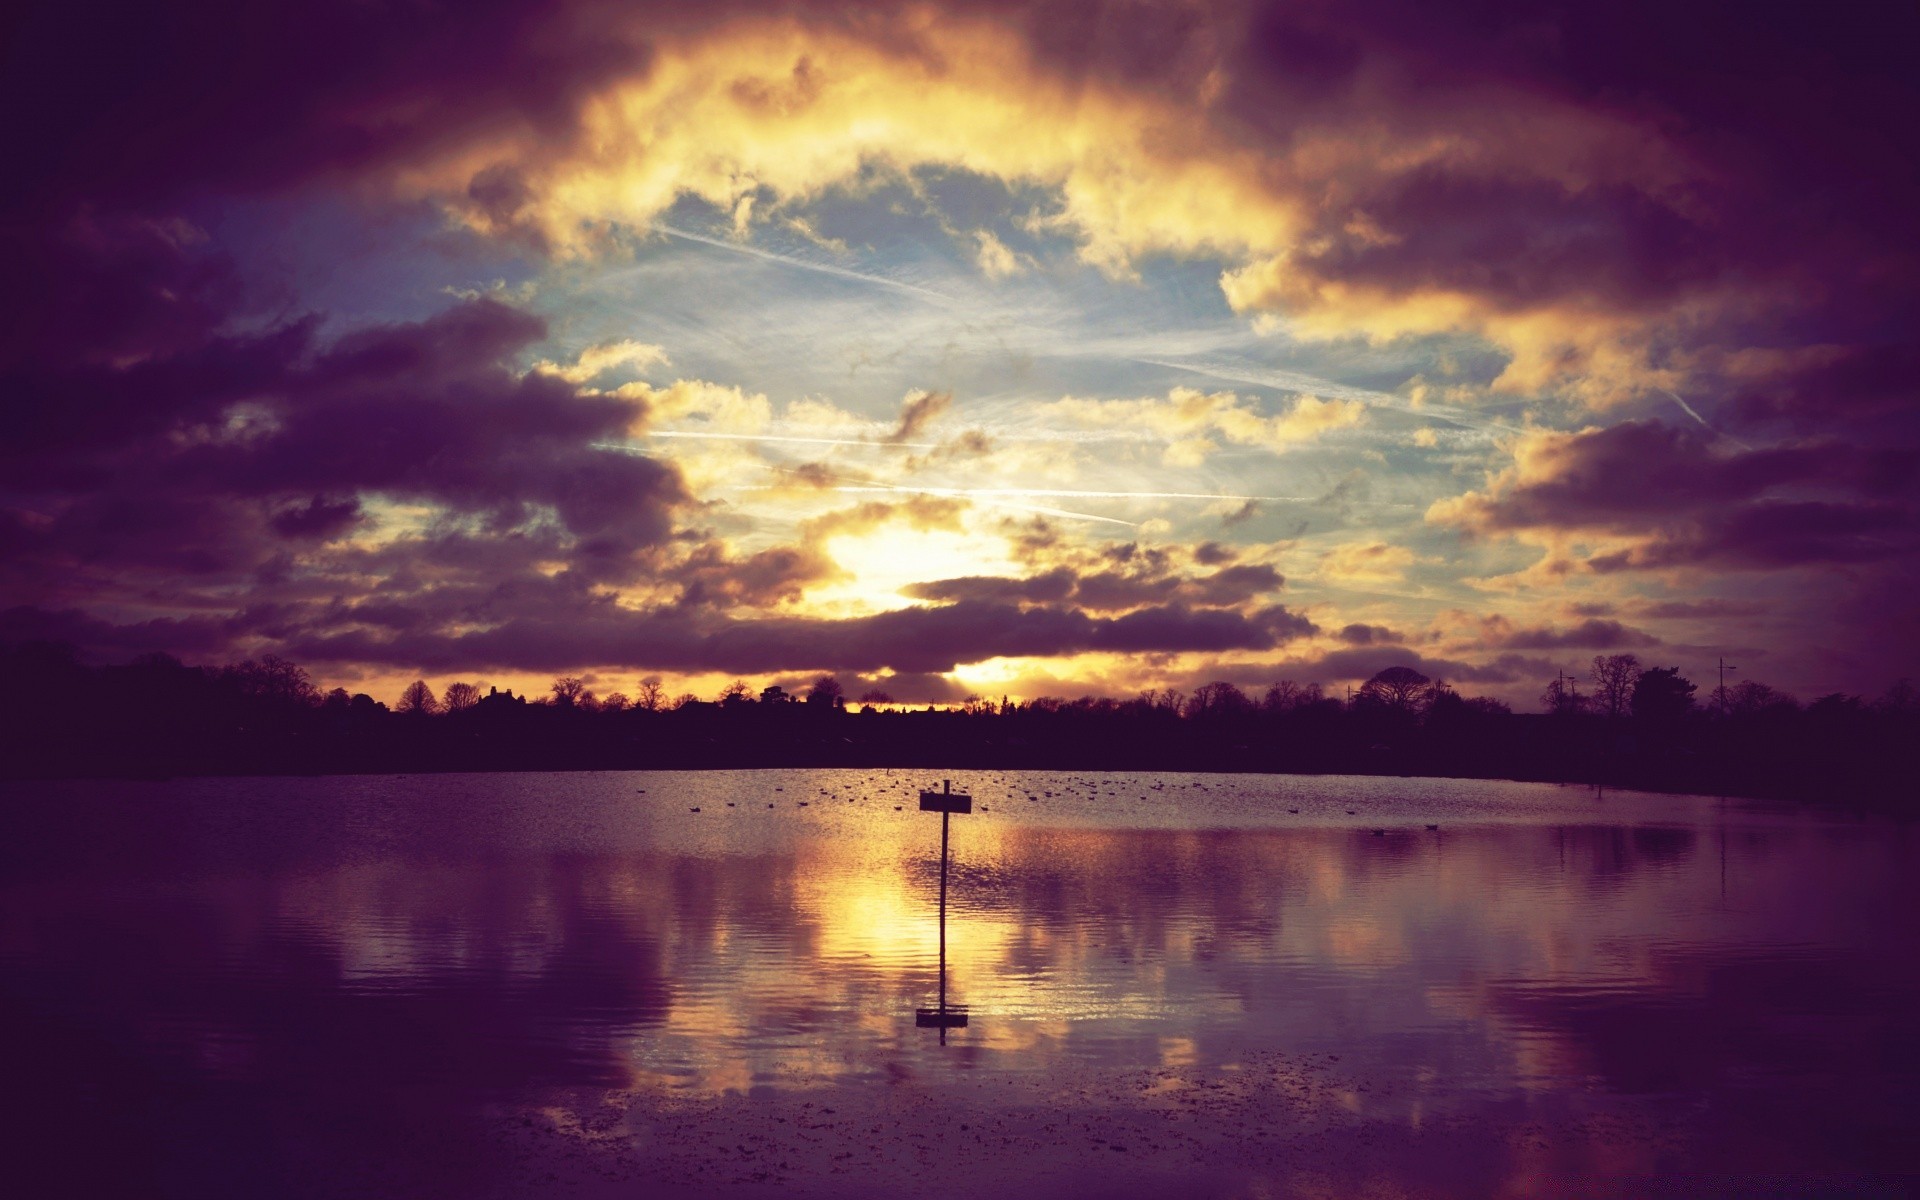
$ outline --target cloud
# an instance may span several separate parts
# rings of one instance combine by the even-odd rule
[[[1799,443],[1733,451],[1720,450],[1708,434],[1651,420],[1567,433],[1537,432],[1522,436],[1513,447],[1514,465],[1491,477],[1486,488],[1434,503],[1426,519],[1479,535],[1532,531],[1586,531],[1629,539],[1630,544],[1591,555],[1589,565],[1604,572],[1717,562],[1743,568],[1871,561],[1907,553],[1914,545],[1916,528],[1912,507],[1900,501],[1858,495],[1911,490],[1888,465],[1906,452],[1869,452],[1835,442]],[[1784,494],[1811,489],[1852,494],[1818,499]]]
[[[1005,603],[1072,603],[1093,612],[1123,612],[1159,605],[1177,604],[1203,608],[1229,608],[1243,606],[1284,587],[1284,578],[1269,565],[1244,563],[1195,577],[1154,570],[1126,572],[1108,569],[1080,575],[1064,565],[1026,578],[994,577],[967,577],[930,581],[905,588],[908,595],[931,601],[990,600]]]
[[[1320,577],[1333,582],[1362,585],[1394,582],[1401,579],[1419,559],[1408,547],[1378,541],[1343,544],[1321,555],[1319,570]]]
[[[623,366],[638,369],[670,363],[663,347],[628,339],[588,347],[582,351],[571,365],[562,365],[543,360],[535,366],[575,383],[587,383],[603,373]]]
[[[1762,569],[1808,565],[1833,565],[1870,562],[1911,555],[1920,544],[1920,532],[1911,509],[1891,504],[1769,500],[1706,515],[1689,528],[1665,532],[1632,547],[1591,557],[1587,565],[1602,573],[1714,563],[1741,568]]]
[[[1003,279],[1031,269],[1033,262],[1030,256],[1016,252],[1007,246],[990,230],[981,229],[973,233],[976,244],[974,258],[979,269],[990,279]]]
[[[316,538],[329,541],[349,531],[361,523],[364,514],[358,497],[349,497],[343,500],[330,502],[316,495],[304,506],[283,509],[272,518],[271,525],[275,531],[288,538]]]
[[[747,222],[808,223],[808,206],[833,190],[926,170],[961,171],[1047,196],[1033,225],[1071,237],[1082,259],[1124,276],[1154,253],[1219,260],[1228,296],[1245,311],[1279,311],[1294,332],[1334,337],[1466,332],[1492,339],[1509,357],[1502,385],[1559,388],[1608,404],[1640,388],[1676,386],[1713,351],[1805,349],[1793,325],[1818,326],[1842,360],[1903,346],[1914,297],[1905,223],[1920,186],[1888,166],[1920,153],[1920,135],[1879,118],[1914,106],[1915,85],[1891,49],[1915,33],[1913,13],[1862,7],[1819,22],[1779,17],[1739,23],[1650,3],[1544,5],[1440,16],[1410,0],[1369,0],[1336,8],[1255,3],[1123,8],[1044,2],[846,11],[806,3],[681,6],[572,0],[491,0],[459,15],[287,2],[266,15],[232,0],[97,22],[85,3],[38,11],[15,32],[24,58],[47,66],[6,81],[12,106],[40,117],[10,134],[11,205],[32,210],[160,211],[184,196],[350,181],[366,194],[428,199],[477,230],[564,253],[594,252],[618,226],[640,231],[689,195]],[[1008,265],[983,232],[968,235],[992,272]]]
[[[1590,618],[1570,627],[1558,629],[1547,626],[1519,627],[1503,616],[1495,615],[1473,618],[1460,614],[1466,621],[1465,637],[1480,647],[1505,650],[1547,650],[1572,648],[1602,650],[1615,650],[1660,644],[1657,638],[1614,620]]]
[[[1341,628],[1335,635],[1340,640],[1354,646],[1368,646],[1376,644],[1398,644],[1405,641],[1404,636],[1387,627],[1360,623],[1352,623]]]
[[[924,428],[945,413],[952,404],[952,394],[948,392],[937,392],[922,390],[910,394],[903,399],[899,420],[892,432],[883,440],[889,444],[897,445],[909,442],[920,434]]]
[[[389,564],[386,577],[340,571],[365,545],[409,522],[439,522],[545,547],[544,570],[583,580],[629,580],[672,533],[676,512],[690,501],[673,466],[598,447],[646,420],[645,402],[587,391],[556,375],[522,372],[515,363],[547,334],[539,318],[489,299],[459,303],[422,321],[364,326],[323,341],[313,317],[262,326],[235,318],[237,298],[219,259],[193,238],[137,220],[88,218],[42,246],[43,289],[72,323],[57,339],[10,345],[0,368],[0,474],[8,553],[0,574],[8,598],[37,608],[90,604],[119,614],[115,628],[177,630],[184,647],[205,644],[207,623],[168,624],[177,609],[255,614],[217,626],[235,640],[276,638],[299,626],[316,591],[338,595],[391,585],[423,564]]]
[[[530,614],[483,631],[390,637],[368,630],[294,640],[292,650],[303,661],[376,663],[422,669],[558,670],[581,664],[690,672],[761,674],[793,670],[948,672],[963,664],[1004,657],[1055,657],[1086,653],[1173,653],[1268,649],[1311,631],[1311,623],[1277,606],[1248,615],[1220,610],[1192,610],[1176,605],[1142,609],[1108,619],[1065,608],[1021,607],[969,599],[949,605],[916,607],[843,620],[791,617],[699,621],[669,613],[639,613],[606,606],[563,614]]]
[[[1177,386],[1163,399],[1096,400],[1070,397],[1043,407],[1041,416],[1088,428],[1119,429],[1150,433],[1168,442],[1165,457],[1169,466],[1198,467],[1218,446],[1214,438],[1234,445],[1258,447],[1280,454],[1331,431],[1359,424],[1366,406],[1354,400],[1322,400],[1313,396],[1300,396],[1287,412],[1269,417],[1260,414],[1233,392],[1208,393]]]

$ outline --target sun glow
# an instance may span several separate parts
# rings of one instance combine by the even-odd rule
[[[900,590],[911,584],[961,576],[1018,574],[1019,570],[1002,538],[967,530],[926,529],[888,525],[876,529],[830,537],[824,543],[827,552],[846,575],[839,581],[808,592],[808,608],[851,614],[891,611],[913,606],[917,601]]]

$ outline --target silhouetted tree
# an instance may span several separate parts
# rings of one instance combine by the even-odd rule
[[[837,678],[831,675],[821,675],[813,680],[805,696],[805,701],[810,707],[830,708],[844,704],[844,694],[843,689]]]
[[[771,685],[761,690],[758,701],[763,704],[784,704],[792,702],[793,698],[781,685]]]
[[[1798,710],[1798,702],[1790,695],[1756,680],[1745,680],[1726,691],[1723,711],[1732,715],[1752,715],[1767,711]]]
[[[718,702],[724,707],[735,707],[751,703],[749,685],[743,680],[736,679],[726,686],[719,695]]]
[[[1237,686],[1227,681],[1215,681],[1197,688],[1188,702],[1187,716],[1200,719],[1223,719],[1246,714],[1253,709],[1253,701]]]
[[[445,712],[459,712],[471,709],[477,704],[482,695],[481,684],[457,681],[447,685],[442,697],[442,702]]]
[[[1651,668],[1638,673],[1629,701],[1633,716],[1638,720],[1660,723],[1670,723],[1680,720],[1693,708],[1696,685],[1680,676],[1677,668]]]
[[[1884,713],[1908,716],[1920,714],[1920,691],[1907,678],[1900,678],[1875,703],[1874,707]]]
[[[641,681],[635,705],[637,709],[649,712],[658,712],[664,707],[667,701],[661,682],[657,677],[649,677]]]
[[[867,705],[890,705],[894,703],[894,698],[888,693],[882,690],[875,689],[863,693],[859,698],[861,703]]]
[[[627,696],[623,693],[616,691],[611,693],[601,700],[599,704],[599,710],[605,712],[619,712],[627,710],[630,706],[631,702]]]
[[[1260,705],[1268,713],[1286,713],[1317,703],[1322,699],[1321,687],[1317,683],[1302,685],[1291,680],[1279,680],[1268,687]]]
[[[267,655],[257,660],[248,660],[225,668],[221,675],[249,699],[278,705],[301,706],[317,703],[319,697],[308,673],[298,665],[273,655]]]
[[[1378,672],[1363,684],[1356,696],[1356,701],[1365,706],[1410,715],[1418,713],[1429,694],[1430,678],[1408,666],[1392,666]]]
[[[396,711],[408,714],[429,715],[440,711],[440,703],[436,698],[432,689],[424,680],[417,679],[408,685],[401,695],[396,705]]]
[[[1610,718],[1617,718],[1628,710],[1634,687],[1641,673],[1641,668],[1637,657],[1631,654],[1595,656],[1592,665],[1592,677],[1595,691],[1594,702],[1598,710]]]
[[[1171,714],[1178,715],[1185,711],[1186,699],[1185,694],[1176,689],[1168,688],[1159,690],[1147,689],[1141,693],[1140,698],[1149,708]]]
[[[1586,710],[1589,700],[1578,693],[1577,680],[1565,677],[1557,677],[1548,683],[1540,698],[1542,706],[1548,713],[1563,716],[1575,715]]]
[[[550,690],[553,703],[562,708],[585,708],[591,705],[592,695],[583,679],[576,677],[561,677],[555,679],[551,685]]]

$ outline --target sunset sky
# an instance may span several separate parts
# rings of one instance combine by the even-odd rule
[[[1712,685],[1716,658],[1803,699],[1920,676],[1920,412],[1914,394],[1920,147],[1913,5],[1765,6],[1658,3],[602,3],[591,0],[36,6],[7,32],[0,246],[11,297],[0,335],[0,642],[63,638],[100,663],[159,649],[204,664],[279,653],[334,684],[392,701],[408,680],[480,680],[540,693],[560,673],[631,695],[644,677],[709,697],[733,678],[798,687],[819,672],[911,702],[1316,681],[1336,692],[1396,663],[1532,710],[1546,680],[1622,651]]]

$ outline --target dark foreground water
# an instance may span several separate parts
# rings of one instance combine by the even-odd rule
[[[946,993],[969,1021],[944,1035],[915,1021],[937,998],[939,818],[915,810],[929,772],[794,771],[399,777],[8,785],[0,790],[0,1193],[24,1196],[1330,1195],[1910,1195],[1920,1141],[1920,846],[1905,826],[1707,799],[1470,781],[979,772],[954,777],[980,810],[954,820]]]

